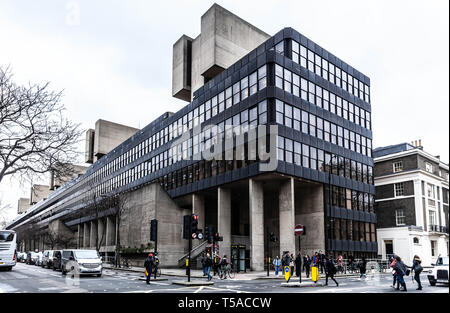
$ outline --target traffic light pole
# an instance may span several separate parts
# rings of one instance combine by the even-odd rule
[[[267,276],[269,276],[269,269],[270,265],[269,258],[270,240],[270,234],[268,230],[269,229],[265,229],[267,230],[267,251],[266,255],[267,269]]]
[[[299,251],[300,261],[302,260],[301,251],[301,235],[297,236],[299,237]],[[300,265],[300,270],[299,281],[301,284],[302,280],[302,274],[301,267]]]
[[[188,282],[190,282],[190,274],[191,258],[192,241],[192,236],[190,236],[189,241],[189,249],[188,264],[187,268],[188,274]]]

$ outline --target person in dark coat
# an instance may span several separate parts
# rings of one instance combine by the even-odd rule
[[[335,282],[337,287],[339,286],[338,282],[334,279],[334,275],[336,274],[337,270],[332,260],[327,257],[325,257],[324,260],[325,261],[324,268],[326,275],[326,282],[325,284],[327,287],[328,283],[328,278],[330,278]]]
[[[406,275],[407,268],[405,264],[404,264],[399,256],[395,256],[396,261],[393,267],[393,268],[397,274],[397,290],[399,290],[399,284],[403,286],[402,292],[403,291],[407,291],[407,289],[406,284],[404,280],[404,276]]]
[[[299,253],[296,258],[295,261],[296,275],[298,278],[301,274],[302,264],[302,258],[300,253]]]
[[[362,256],[361,260],[358,265],[360,269],[360,278],[365,277],[366,277],[366,268],[367,262],[364,256],[363,258]]]
[[[305,269],[306,277],[309,278],[311,263],[311,259],[309,255],[305,255],[305,259],[304,263]]]
[[[415,279],[418,284],[418,288],[415,290],[422,290],[422,287],[420,279],[420,275],[423,270],[423,268],[421,265],[421,260],[419,256],[415,255],[413,259],[413,262],[412,269],[414,272],[414,281]]]
[[[150,284],[150,278],[152,273],[152,269],[154,264],[154,260],[153,255],[154,254],[150,253],[144,263],[144,266],[147,272],[146,281],[147,284]]]
[[[326,258],[325,253],[324,255],[320,249],[319,254],[319,261],[320,269],[321,273],[323,273],[326,260],[325,262],[325,256]]]

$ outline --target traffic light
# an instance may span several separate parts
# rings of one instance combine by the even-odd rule
[[[205,236],[209,244],[213,243],[213,227],[211,226],[207,226],[205,230]]]
[[[191,215],[186,215],[184,216],[183,225],[183,239],[187,239],[191,238],[192,233],[190,232],[191,224]]]
[[[151,241],[156,241],[157,239],[157,233],[158,221],[156,219],[152,219],[154,220],[151,220],[150,238]]]
[[[191,235],[196,234],[198,229],[198,217],[199,219],[198,215],[192,214],[191,217]],[[193,238],[195,239],[194,236]]]
[[[271,232],[270,235],[270,241],[272,242],[276,242],[277,240],[277,238],[273,232]]]
[[[223,241],[223,237],[218,235],[220,234],[219,233],[215,233],[214,236],[214,240],[215,242],[222,241]]]

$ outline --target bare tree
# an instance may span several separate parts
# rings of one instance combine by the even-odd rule
[[[57,246],[58,242],[58,235],[56,232],[49,230],[51,229],[46,229],[48,230],[44,233],[43,232],[44,240],[44,244],[49,247],[52,250]]]
[[[12,205],[8,204],[3,205],[0,199],[0,229],[5,229],[8,223],[9,223],[9,219],[7,215],[7,211],[12,207],[10,206]]]
[[[5,176],[19,175],[23,178],[29,178],[52,170],[62,176],[71,175],[70,163],[74,163],[79,154],[76,150],[76,146],[82,133],[78,124],[73,123],[63,116],[64,106],[61,102],[62,92],[49,91],[49,83],[24,86],[18,86],[12,80],[12,75],[9,68],[4,69],[0,68],[0,183]]]

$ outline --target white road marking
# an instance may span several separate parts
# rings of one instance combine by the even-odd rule
[[[197,293],[204,289],[204,286],[199,287],[196,291],[193,292],[196,293]]]

